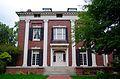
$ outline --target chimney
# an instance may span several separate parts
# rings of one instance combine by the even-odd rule
[[[52,8],[43,8],[43,11],[51,11],[52,13]]]
[[[67,10],[68,12],[73,11],[77,11],[77,8],[68,8]]]

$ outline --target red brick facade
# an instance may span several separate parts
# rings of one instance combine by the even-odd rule
[[[87,50],[87,55],[85,51],[83,55],[82,53],[82,56],[86,54],[86,60],[87,65],[84,64],[84,65],[80,63],[81,61],[76,61],[79,60],[83,57],[80,58],[80,49],[83,45],[84,47],[84,42],[79,42],[79,43],[73,46],[72,39],[72,35],[71,30],[73,22],[75,25],[75,21],[77,20],[75,12],[60,11],[60,14],[63,14],[64,17],[58,17],[55,15],[59,13],[59,11],[57,12],[47,12],[42,11],[34,12],[29,11],[31,12],[18,12],[17,14],[19,15],[20,19],[19,24],[18,41],[18,46],[21,50],[21,54],[18,56],[18,60],[16,64],[16,66],[20,66],[20,68],[7,68],[7,71],[5,72],[13,73],[17,73],[15,72],[21,71],[25,73],[29,73],[29,72],[42,74],[43,72],[44,74],[44,67],[52,66],[52,63],[50,62],[53,62],[51,54],[54,55],[51,53],[56,53],[54,52],[53,52],[51,44],[56,44],[58,45],[54,45],[53,48],[56,46],[57,48],[62,47],[62,49],[60,50],[59,48],[59,51],[64,50],[66,52],[63,52],[69,55],[65,56],[66,58],[66,59],[65,64],[67,62],[67,65],[64,66],[70,66],[76,68],[76,73],[81,75],[82,73],[83,75],[86,70],[85,69],[89,70],[90,71],[93,69],[97,70],[106,68],[108,69],[110,68],[105,67],[104,64],[104,60],[103,55],[99,55],[98,53],[94,54],[92,53],[91,55]],[[67,32],[66,35],[65,33],[67,39],[65,40],[57,40],[57,41],[52,39],[52,34],[53,36],[52,30],[54,26],[60,27],[64,26],[64,27]],[[44,32],[43,37],[45,39],[35,41],[35,40],[30,40],[29,38],[30,32],[29,34],[27,33],[31,31],[30,30],[32,27],[32,31],[34,27],[43,28]],[[34,66],[35,65],[31,65],[34,62],[31,60],[36,58],[36,62],[37,60],[38,55],[37,57],[38,52],[34,57],[33,54],[34,54],[33,50],[35,49],[36,50],[35,48],[40,49],[42,49],[41,52],[42,53],[41,56],[39,55],[39,59],[42,64],[40,66],[40,64],[38,65],[37,63],[38,68],[34,67]],[[111,53],[110,55],[109,53],[108,58],[107,66],[111,66],[111,65],[113,58]],[[39,17],[35,17],[34,14],[40,14],[40,16]],[[26,27],[29,27],[29,30],[26,32],[25,33]],[[43,63],[46,61],[47,66],[43,66],[45,65]],[[81,65],[86,66],[87,66],[86,68],[82,67],[81,66]],[[29,49],[32,49],[32,52],[29,52]],[[86,61],[85,60],[84,56],[82,61]],[[87,60],[92,60],[88,62],[90,63],[88,64]],[[48,30],[46,33],[46,26]],[[96,63],[94,60],[92,59],[96,59]],[[26,44],[25,40],[28,42]],[[24,45],[25,47],[27,49],[24,49]],[[40,54],[40,50],[39,49],[39,54]],[[76,65],[77,62],[79,65]],[[28,37],[28,40],[25,39],[27,39],[27,37]],[[29,22],[26,21],[29,20]],[[44,21],[47,20],[47,22]],[[44,40],[48,39],[47,40],[47,41]],[[29,61],[27,60],[30,60],[30,63]],[[28,61],[29,62],[29,66],[28,63]],[[25,17],[28,16],[27,18]],[[45,17],[48,16],[47,18]],[[33,35],[33,30],[32,33]],[[29,35],[27,36],[24,35]],[[22,64],[24,63],[25,65]],[[94,63],[96,64],[91,64]],[[43,68],[40,67],[42,66]],[[31,38],[33,39],[33,37]],[[75,46],[75,48],[73,47]],[[33,58],[31,57],[33,56]],[[68,61],[67,59],[68,57]],[[75,65],[74,63],[75,61]],[[62,45],[59,45],[60,44]],[[25,46],[26,45],[28,46]],[[46,50],[48,51],[45,51]],[[90,56],[87,56],[88,55]],[[41,60],[40,58],[41,57]],[[92,68],[89,68],[90,67]]]

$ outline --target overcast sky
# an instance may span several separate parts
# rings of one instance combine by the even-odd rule
[[[2,22],[6,24],[11,27],[12,27],[14,26],[14,22],[19,20],[19,19],[15,12],[18,11],[26,11],[27,9],[31,9],[33,11],[41,11],[43,7],[44,8],[52,8],[53,11],[66,11],[68,7],[69,8],[77,8],[79,12],[80,10],[80,5],[84,5],[85,4],[84,0],[0,0],[0,22]]]

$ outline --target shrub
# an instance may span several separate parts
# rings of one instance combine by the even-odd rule
[[[26,74],[20,71],[15,73],[17,74],[15,75],[24,75]]]
[[[97,78],[98,79],[109,79],[109,74],[104,72],[101,70],[96,72],[98,73],[96,74]]]

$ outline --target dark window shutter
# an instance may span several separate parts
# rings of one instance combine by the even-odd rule
[[[68,29],[66,27],[66,40],[68,43]]]
[[[44,28],[42,26],[41,31],[40,41],[41,40],[43,40],[44,36]]]
[[[32,42],[33,36],[33,28],[29,28],[29,40],[31,40]]]
[[[76,65],[79,66],[80,66],[80,49],[76,49]]]
[[[27,66],[31,66],[31,56],[32,52],[31,54],[32,50],[30,48],[28,51],[27,63]]]
[[[51,41],[53,41],[53,27],[51,30]]]
[[[89,49],[87,50],[88,54],[87,52],[88,56],[88,66],[92,66],[92,53],[91,55],[92,51]]]
[[[43,49],[40,49],[39,52],[39,66],[42,66],[43,64]]]

